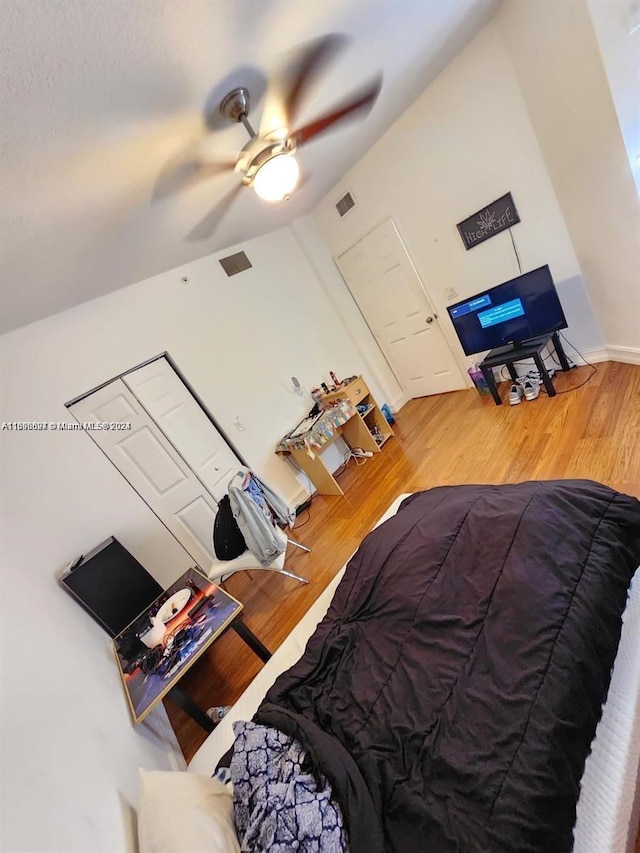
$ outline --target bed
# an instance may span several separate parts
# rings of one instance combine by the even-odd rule
[[[640,582],[629,584],[640,559],[640,503],[590,481],[561,481],[500,486],[443,487],[397,499],[370,535],[192,759],[190,773],[210,776],[233,742],[241,719],[294,736],[307,751],[316,776],[328,781],[341,810],[350,851],[557,851],[619,853],[629,845],[634,825],[634,794],[640,747],[638,724],[640,667],[636,658],[640,639]],[[599,726],[600,709],[609,694]]]

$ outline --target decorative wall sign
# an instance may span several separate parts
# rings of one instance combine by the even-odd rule
[[[466,219],[456,225],[467,250],[473,247],[519,222],[520,219],[510,192],[509,192]]]

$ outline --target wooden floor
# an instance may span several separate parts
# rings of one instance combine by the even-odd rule
[[[276,649],[356,548],[363,537],[397,495],[443,484],[518,482],[531,479],[590,478],[640,498],[640,367],[610,362],[599,365],[597,372],[585,386],[550,398],[542,392],[536,401],[496,407],[490,397],[480,397],[474,389],[410,401],[397,416],[396,437],[385,444],[383,451],[358,468],[353,460],[339,477],[345,497],[315,497],[309,514],[302,513],[292,537],[314,549],[309,555],[289,547],[286,567],[310,580],[307,586],[269,572],[237,572],[224,587],[244,604],[246,622],[271,650]],[[233,632],[226,633],[181,681],[181,686],[202,707],[233,703],[261,668],[262,664]],[[207,735],[177,707],[165,703],[185,757],[188,761]],[[555,381],[557,391],[567,391],[588,378],[591,368],[583,367],[558,376]],[[509,385],[501,385],[504,399]]]

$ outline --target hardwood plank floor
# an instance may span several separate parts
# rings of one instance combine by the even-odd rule
[[[397,416],[396,437],[385,444],[383,452],[357,467],[353,460],[339,477],[346,496],[314,498],[309,515],[302,513],[292,537],[313,549],[309,555],[289,546],[287,567],[311,580],[307,586],[269,572],[240,572],[231,577],[224,587],[245,604],[245,621],[271,651],[276,649],[353,552],[367,532],[397,495],[445,484],[517,482],[530,479],[585,478],[597,480],[640,498],[640,367],[612,362],[603,363],[587,384],[570,392],[590,375],[590,367],[578,368],[555,378],[557,391],[569,391],[549,399],[543,391],[536,401],[496,407],[490,397],[480,397],[474,389],[410,401]],[[226,633],[186,675],[180,685],[201,707],[234,702],[263,665],[233,632]],[[179,709],[167,701],[166,706],[185,758],[189,760],[207,735]],[[509,386],[500,386],[504,398]]]

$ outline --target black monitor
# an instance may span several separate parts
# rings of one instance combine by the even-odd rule
[[[481,292],[472,297],[448,307],[448,312],[465,353],[471,355],[508,344],[521,344],[531,339],[540,337],[567,327],[566,319],[548,265],[539,268]]]
[[[60,578],[62,584],[111,637],[115,637],[163,593],[163,588],[115,537],[111,537],[87,554],[71,569]]]

